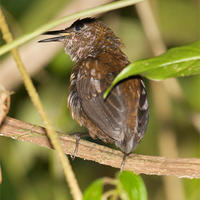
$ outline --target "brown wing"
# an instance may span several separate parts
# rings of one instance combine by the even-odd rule
[[[147,94],[145,88],[145,86],[143,80],[140,81],[141,85],[141,88],[139,104],[137,115],[138,115],[138,127],[137,129],[139,140],[140,141],[144,135],[145,131],[147,127],[149,115],[148,108],[148,103]]]
[[[124,152],[129,153],[138,143],[142,137],[146,127],[142,126],[147,117],[143,117],[143,112],[139,112],[140,108],[143,104],[142,99],[146,99],[146,92],[144,98],[140,98],[142,89],[141,80],[137,78],[133,78],[123,81],[114,88],[106,100],[103,99],[103,94],[107,88],[122,68],[128,64],[127,61],[113,59],[110,55],[104,56],[105,60],[99,58],[98,60],[90,58],[80,64],[81,65],[74,68],[74,74],[77,74],[75,83],[76,91],[76,98],[72,101],[76,102],[73,110],[75,114],[75,118],[88,129],[91,136],[101,134],[100,139],[103,138],[102,134],[107,137],[115,141],[116,145]],[[141,119],[138,119],[139,114]]]
[[[126,110],[124,101],[121,97],[121,92],[118,85],[113,91],[105,101],[102,97],[106,87],[103,87],[105,84],[103,80],[96,80],[92,78],[90,79],[83,78],[77,82],[77,87],[78,93],[81,98],[81,103],[82,109],[87,118],[94,124],[96,128],[101,130],[105,135],[111,138],[116,141],[122,140],[123,136],[123,125],[126,120],[127,111]],[[97,130],[93,130],[89,127],[85,127],[90,130],[90,134],[95,134]],[[88,122],[83,123],[86,125]]]

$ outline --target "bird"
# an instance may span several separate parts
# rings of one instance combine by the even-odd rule
[[[69,27],[65,29],[45,32],[44,35],[54,35],[52,37],[38,41],[41,42],[62,42],[64,46],[65,51],[75,63],[72,70],[70,78],[70,84],[67,102],[72,118],[76,120],[80,125],[85,127],[88,131],[90,136],[94,139],[99,139],[106,143],[115,144],[123,153],[123,158],[121,164],[121,171],[124,167],[126,157],[137,147],[144,135],[147,127],[149,115],[149,109],[146,88],[143,80],[141,76],[132,76],[121,81],[112,89],[106,99],[103,98],[104,93],[115,78],[130,62],[125,54],[122,50],[123,44],[110,28],[101,21],[95,18],[89,18],[78,19]],[[80,138],[77,136],[77,143],[75,152],[77,153],[78,142]]]

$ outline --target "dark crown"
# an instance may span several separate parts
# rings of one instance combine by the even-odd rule
[[[91,23],[97,21],[95,20],[97,19],[93,18],[87,17],[89,18],[80,19],[76,20],[71,26],[72,27],[79,26],[80,24],[80,26],[87,23]]]

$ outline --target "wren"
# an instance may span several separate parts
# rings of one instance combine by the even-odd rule
[[[126,67],[130,63],[127,56],[121,51],[122,43],[118,37],[114,34],[112,30],[103,23],[93,18],[85,18],[74,22],[71,26],[63,30],[51,31],[44,33],[48,35],[57,35],[57,37],[50,38],[39,41],[40,42],[63,42],[66,53],[70,55],[71,59],[75,62],[70,79],[70,85],[68,99],[68,104],[72,117],[82,126],[86,128],[93,139],[98,138],[106,143],[114,143],[124,154],[123,160],[121,165],[121,169],[123,168],[125,161],[126,155],[130,154],[137,146],[143,137],[148,123],[148,101],[144,83],[140,76],[133,76],[122,81],[113,88],[107,98],[103,100],[103,95],[105,91],[110,85],[119,72]]]

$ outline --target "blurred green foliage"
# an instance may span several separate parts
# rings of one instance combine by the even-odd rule
[[[128,171],[124,171],[116,174],[116,178],[115,179],[107,180],[107,183],[104,178],[99,179],[93,182],[85,191],[83,195],[83,200],[91,200],[93,199],[98,200],[111,198],[116,199],[119,197],[123,200],[147,200],[147,194],[145,186],[143,181],[141,177],[140,176]],[[109,184],[115,187],[113,188],[104,193],[103,192],[104,186]]]
[[[69,192],[55,154],[53,150],[48,150],[35,145],[0,137],[0,159],[2,170],[3,181],[0,185],[0,199],[5,200],[41,199],[58,200],[71,199]],[[68,133],[76,131],[86,131],[80,127],[71,118],[66,105],[70,74],[73,64],[68,56],[62,50],[33,78],[40,95],[46,111],[47,111],[57,130]],[[152,6],[164,40],[168,47],[173,47],[195,41],[200,38],[200,15],[199,17],[200,4],[198,0],[152,0]],[[200,114],[200,76],[184,78],[178,79],[185,98],[179,99],[170,97],[172,109],[171,120],[170,124],[176,134],[179,156],[196,157],[200,157],[200,134],[193,124],[191,119],[193,114]],[[62,0],[53,1],[47,0],[1,0],[0,3],[4,10],[10,26],[15,36],[23,34],[50,20],[60,12],[63,7],[67,5],[70,1]],[[126,45],[124,49],[131,61],[138,59],[146,58],[152,55],[141,24],[137,16],[136,10],[132,7],[122,9],[105,14],[100,18],[113,29]],[[82,191],[83,191],[95,180],[106,176],[115,177],[116,169],[91,162],[82,160],[77,158],[72,164]],[[22,85],[12,94],[12,103],[10,112],[10,116],[35,124],[42,124],[40,119]],[[155,118],[150,86],[148,90],[150,105],[150,120],[146,134],[141,143],[138,147],[135,152],[150,155],[159,155],[158,144],[158,133],[159,119]],[[148,192],[149,199],[154,200],[166,199],[163,181],[162,177],[154,176],[142,176]],[[198,200],[200,195],[200,181],[183,179],[185,200]]]
[[[103,180],[101,179],[94,181],[85,191],[83,195],[83,200],[91,200],[89,199],[101,200],[101,199],[103,192]]]

